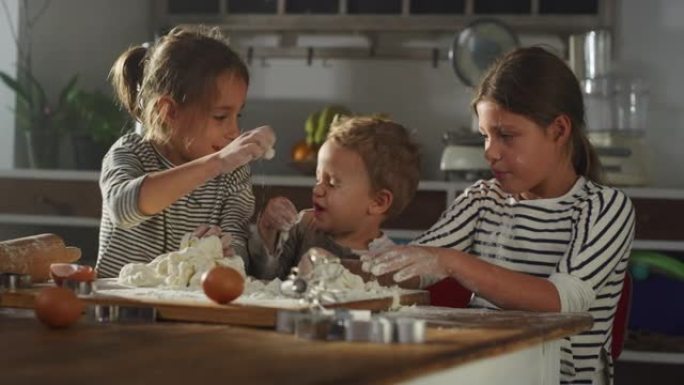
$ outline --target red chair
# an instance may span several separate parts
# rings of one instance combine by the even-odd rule
[[[472,295],[472,292],[465,288],[453,278],[446,278],[426,288],[430,294],[430,304],[433,306],[437,306],[457,308],[462,308],[467,307]]]
[[[623,349],[628,324],[631,301],[632,287],[632,281],[631,276],[628,271],[625,276],[622,290],[613,321],[612,336],[611,354],[614,360],[617,360]],[[446,278],[426,288],[430,294],[430,304],[434,306],[450,307],[455,308],[466,308],[471,298],[472,292],[460,285],[454,278]]]
[[[623,349],[628,324],[631,301],[632,287],[632,281],[630,273],[626,272],[622,289],[613,322],[612,333],[611,355],[614,361],[618,359]],[[446,278],[426,288],[430,294],[430,305],[437,306],[459,308],[467,307],[473,293],[465,288],[453,278]]]
[[[623,349],[628,323],[631,303],[632,285],[632,280],[628,270],[625,274],[622,291],[618,303],[613,322],[612,334],[611,355],[614,361],[618,359]]]

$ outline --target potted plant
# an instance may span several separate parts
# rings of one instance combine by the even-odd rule
[[[52,168],[57,166],[59,155],[59,147],[60,139],[66,125],[71,120],[70,109],[66,107],[75,95],[77,76],[72,77],[61,92],[57,102],[51,105],[42,86],[34,75],[32,64],[32,40],[34,27],[51,4],[51,0],[46,0],[41,3],[24,0],[20,3],[19,19],[16,28],[7,7],[3,5],[4,12],[17,49],[17,69],[16,78],[6,72],[0,72],[0,80],[16,93],[16,104],[15,111],[17,127],[25,134],[27,146],[27,153],[30,167],[39,168]],[[21,31],[21,40],[19,35]]]
[[[39,81],[33,76],[31,72],[20,68],[18,77],[14,78],[5,72],[0,72],[0,80],[15,92],[17,97],[15,111],[17,126],[25,133],[29,166],[33,168],[53,168],[57,166],[59,155],[59,144],[61,136],[64,132],[66,127],[74,119],[69,104],[73,102],[77,92],[76,85],[77,79],[76,75],[71,79],[60,93],[57,103],[53,105],[49,102],[45,92]]]
[[[99,169],[103,156],[116,139],[127,129],[128,125],[127,115],[121,111],[110,96],[100,91],[87,91],[77,90],[69,106],[72,110],[70,114],[74,120],[69,127],[74,148],[76,169]]]

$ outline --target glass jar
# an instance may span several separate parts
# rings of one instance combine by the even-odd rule
[[[614,91],[614,118],[615,128],[620,131],[635,133],[642,133],[647,127],[647,113],[649,97],[648,87],[642,79],[621,79],[615,82]]]
[[[614,129],[614,101],[612,89],[612,78],[605,76],[596,78],[584,79],[581,83],[585,101],[586,126],[588,131],[608,131]]]
[[[585,101],[586,124],[588,131],[618,131],[626,133],[643,133],[647,125],[648,89],[644,81],[636,78],[605,76],[591,79],[584,79],[581,83]]]

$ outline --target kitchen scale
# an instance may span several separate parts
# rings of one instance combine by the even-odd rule
[[[498,21],[490,19],[480,19],[470,24],[456,35],[450,48],[449,57],[453,70],[461,81],[469,88],[475,87],[489,67],[498,57],[519,46],[517,37],[509,27]],[[491,177],[490,167],[484,157],[484,141],[477,128],[478,122],[475,116],[471,128],[445,132],[443,137],[444,145],[440,163],[440,170],[444,172],[445,180],[462,181],[472,181]]]

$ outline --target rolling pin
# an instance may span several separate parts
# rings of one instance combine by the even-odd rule
[[[46,282],[50,277],[50,265],[53,263],[69,263],[77,261],[81,256],[81,250],[76,247],[66,247],[62,238],[54,234],[39,234],[0,242],[0,272],[8,273],[27,274],[31,275],[32,282]]]

